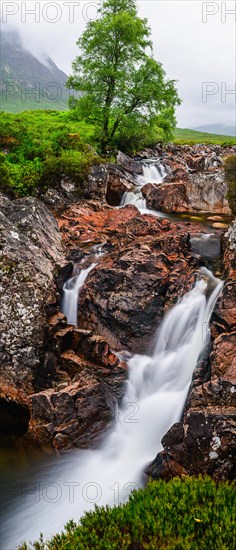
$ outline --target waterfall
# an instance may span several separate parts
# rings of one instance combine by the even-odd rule
[[[143,165],[143,176],[145,180],[146,183],[161,183],[166,174],[165,168],[164,167],[161,163],[157,164],[155,160],[155,163],[151,162],[144,162]]]
[[[135,191],[131,192],[125,192],[121,200],[121,202],[120,206],[123,207],[129,204],[134,205],[141,210],[146,209],[146,201],[138,187]]]
[[[121,407],[117,409],[116,419],[112,430],[99,450],[74,451],[55,462],[40,467],[40,471],[34,471],[26,491],[26,497],[19,502],[13,502],[10,512],[11,517],[5,521],[4,542],[4,549],[13,549],[22,539],[33,540],[42,532],[47,537],[61,530],[66,522],[73,517],[76,522],[86,510],[93,509],[94,504],[101,505],[114,505],[126,500],[131,490],[142,486],[142,472],[146,464],[151,461],[162,448],[161,441],[164,435],[175,422],[180,421],[195,366],[208,341],[209,321],[215,304],[223,285],[222,281],[214,277],[206,268],[202,268],[198,280],[193,289],[189,292],[167,313],[156,333],[156,344],[152,355],[135,355],[128,360],[129,374],[125,396]]]
[[[61,308],[61,312],[65,315],[67,319],[67,323],[73,325],[77,326],[77,320],[78,304],[79,294],[87,278],[89,273],[97,264],[93,263],[86,269],[82,269],[78,275],[76,275],[76,267],[75,269],[75,273],[72,278],[71,278],[64,284]]]
[[[134,205],[138,208],[141,212],[147,209],[146,206],[146,201],[143,196],[141,190],[142,186],[148,183],[155,183],[157,184],[162,182],[167,172],[164,166],[156,159],[149,159],[142,162],[143,175],[137,176],[137,185],[134,187],[133,191],[125,192],[121,200],[120,206],[123,207],[129,204]]]

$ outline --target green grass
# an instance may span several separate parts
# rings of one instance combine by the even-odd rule
[[[37,550],[133,550],[232,550],[235,546],[234,522],[235,518],[235,489],[232,485],[225,483],[217,484],[209,478],[202,479],[187,478],[183,479],[175,479],[167,483],[163,481],[150,482],[146,488],[133,493],[126,504],[118,507],[110,508],[96,508],[94,512],[86,513],[79,525],[70,522],[63,533],[54,537],[48,542],[39,541],[31,545],[23,544],[19,549],[26,550],[32,547]]]
[[[82,195],[87,173],[91,165],[101,161],[96,152],[96,142],[94,138],[94,127],[82,121],[74,120],[70,112],[49,111],[27,111],[18,114],[0,113],[0,190],[16,196],[36,195],[51,186],[56,188],[62,176],[66,176],[74,181]]]
[[[193,130],[176,128],[174,136],[174,143],[180,145],[187,144],[192,145],[196,143],[213,144],[217,145],[218,144],[224,146],[231,146],[236,145],[236,138],[234,137],[221,135],[204,133]]]

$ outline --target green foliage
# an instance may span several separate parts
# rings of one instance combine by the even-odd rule
[[[86,513],[77,527],[73,521],[66,525],[64,533],[54,536],[50,542],[44,542],[42,536],[39,542],[33,544],[34,550],[60,550],[64,549],[77,550],[148,550],[210,550],[230,550],[235,547],[235,536],[233,527],[235,514],[235,491],[234,486],[226,483],[217,484],[209,478],[201,479],[186,478],[175,479],[167,483],[163,481],[150,482],[145,489],[134,492],[131,496],[127,504],[112,508],[96,508],[94,512]],[[25,543],[19,549],[26,550],[30,547]]]
[[[52,111],[32,111],[16,115],[1,113],[0,118],[0,175],[1,181],[0,190],[12,196],[36,195],[50,186],[57,186],[62,177],[71,178],[78,187],[78,194],[83,194],[84,181],[90,166],[101,160],[92,146],[94,133],[94,128],[84,122],[80,123],[71,118],[70,113],[63,113]]]
[[[135,126],[137,130],[134,140],[134,148],[143,144],[147,144],[144,138],[150,129],[156,143],[158,135],[168,139],[175,126],[174,107],[180,103],[176,89],[175,81],[166,79],[162,65],[155,60],[152,55],[152,44],[147,20],[138,18],[135,0],[104,0],[99,11],[101,16],[95,21],[89,22],[86,29],[77,43],[82,53],[73,62],[73,74],[68,81],[68,85],[83,93],[82,97],[78,99],[72,98],[70,105],[77,113],[80,118],[95,124],[98,131],[97,136],[103,152],[110,146],[122,145],[125,149],[127,138],[128,149],[131,150],[132,138],[130,128]],[[154,138],[153,118],[159,118]],[[124,135],[124,128],[129,131],[129,136]],[[166,123],[169,129],[166,133]]]
[[[224,164],[225,172],[225,176],[228,187],[228,191],[227,196],[233,215],[236,215],[236,155],[229,155],[225,160]]]

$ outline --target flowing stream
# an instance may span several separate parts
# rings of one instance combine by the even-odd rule
[[[142,212],[147,211],[146,202],[143,196],[141,189],[145,184],[150,183],[162,183],[164,178],[167,173],[165,167],[156,159],[147,159],[149,160],[142,161],[143,175],[137,176],[137,183],[134,187],[132,191],[125,192],[121,200],[120,206],[123,207],[129,204],[135,205]]]
[[[216,278],[206,268],[202,268],[194,288],[181,299],[165,316],[156,334],[156,345],[152,355],[135,355],[128,360],[129,374],[124,400],[121,407],[117,409],[116,420],[103,444],[98,450],[74,451],[64,455],[55,461],[42,463],[29,471],[27,484],[23,483],[18,496],[6,503],[6,516],[3,531],[2,550],[12,550],[22,540],[35,540],[42,531],[46,538],[61,530],[66,522],[73,518],[76,522],[86,510],[93,509],[94,504],[112,506],[126,500],[131,490],[143,485],[142,472],[147,463],[153,460],[157,453],[162,449],[161,440],[164,435],[175,422],[180,421],[191,382],[193,371],[208,341],[208,326],[212,311],[223,285],[222,281]]]

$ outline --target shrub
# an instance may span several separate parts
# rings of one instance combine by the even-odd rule
[[[163,481],[150,482],[146,488],[135,492],[131,495],[127,504],[112,508],[96,508],[94,512],[86,513],[77,527],[72,521],[67,525],[64,534],[54,536],[51,541],[43,543],[43,538],[32,546],[37,550],[61,550],[67,548],[71,550],[142,550],[204,550],[230,550],[235,547],[233,524],[235,509],[235,490],[232,485],[225,483],[217,484],[209,478],[201,479],[184,478],[186,479],[175,479],[167,483]],[[24,543],[20,550],[26,550],[30,547]]]

